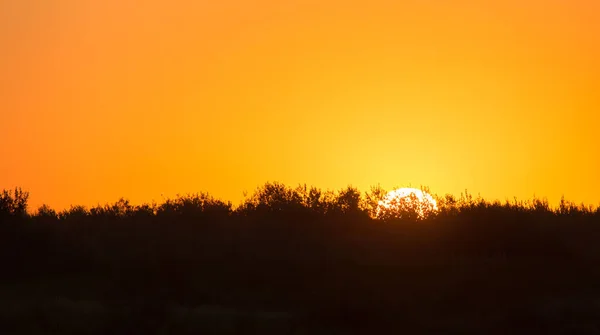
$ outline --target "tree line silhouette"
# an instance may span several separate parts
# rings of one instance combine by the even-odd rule
[[[562,200],[556,209],[545,200],[490,202],[467,193],[437,197],[438,211],[424,218],[409,209],[374,219],[378,203],[386,193],[379,185],[364,194],[350,186],[335,192],[302,185],[294,188],[273,181],[258,188],[237,207],[204,193],[184,195],[158,203],[133,205],[126,199],[89,208],[77,205],[59,212],[45,205],[32,212],[28,211],[28,193],[19,188],[0,193],[0,263],[2,267],[1,283],[25,282],[37,278],[61,278],[84,276],[103,285],[103,289],[83,288],[87,295],[102,301],[140,301],[140,323],[166,319],[164,307],[170,303],[285,308],[303,314],[305,324],[335,327],[368,332],[396,327],[421,329],[435,317],[482,309],[509,310],[517,302],[521,304],[577,287],[575,291],[600,296],[596,283],[600,276],[600,208]],[[520,314],[495,327],[534,327]],[[69,287],[62,294],[74,294]]]

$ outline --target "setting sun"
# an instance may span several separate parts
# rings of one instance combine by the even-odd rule
[[[435,199],[427,192],[413,188],[400,188],[395,190],[390,191],[382,200],[378,202],[378,206],[376,212],[376,217],[382,219],[399,218],[414,215],[419,219],[422,219],[437,211],[437,204]]]

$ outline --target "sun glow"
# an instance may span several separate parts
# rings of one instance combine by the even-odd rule
[[[385,219],[411,217],[415,217],[419,219],[423,219],[437,211],[438,209],[436,200],[428,193],[418,189],[412,188],[400,188],[389,192],[384,198],[378,202],[376,213],[376,218],[381,219]]]

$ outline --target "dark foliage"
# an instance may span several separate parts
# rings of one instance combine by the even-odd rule
[[[0,194],[0,214],[2,217],[13,216],[22,217],[26,215],[27,211],[27,202],[29,197],[29,193],[24,191],[20,188],[16,187],[14,191],[10,190],[3,190]]]
[[[599,330],[600,305],[587,305],[588,298],[600,303],[600,209],[562,201],[558,209],[552,209],[546,200],[489,202],[465,193],[459,198],[448,195],[438,198],[439,212],[422,220],[407,214],[380,220],[372,219],[374,208],[385,193],[379,186],[363,195],[352,186],[333,193],[304,185],[293,189],[280,183],[266,183],[236,208],[207,194],[184,195],[160,204],[133,205],[123,198],[113,204],[89,208],[75,206],[58,213],[46,205],[27,215],[27,193],[19,189],[0,194],[0,256],[3,288],[27,283],[17,296],[19,301],[28,291],[38,299],[46,294],[63,296],[75,301],[86,300],[99,301],[112,310],[91,333],[113,332],[180,333],[209,332],[207,324],[192,326],[192,320],[182,321],[173,315],[173,306],[217,306],[238,310],[283,310],[290,315],[283,330],[264,330],[258,314],[235,314],[232,328],[212,333],[376,333],[403,332],[414,333],[491,333],[538,332],[572,333],[571,327],[583,324]],[[554,300],[575,299],[575,305],[546,316],[544,307]],[[22,329],[20,321],[0,313],[0,323]],[[39,281],[60,283],[53,287],[35,291]],[[39,325],[39,333],[53,332],[48,324]]]

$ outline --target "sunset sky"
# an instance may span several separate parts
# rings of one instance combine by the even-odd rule
[[[546,197],[555,204],[563,193],[567,199],[596,205],[600,203],[600,1],[594,0],[395,0],[352,1],[348,0],[179,0],[0,0],[0,189],[19,186],[30,192],[33,210],[43,202],[59,210],[73,204],[96,205],[126,197],[136,204],[187,193],[205,191],[236,204],[250,191],[270,180],[293,186],[304,183],[326,189],[339,189],[351,184],[364,191],[379,183],[388,190],[394,186],[429,186],[433,194],[459,193],[465,189],[490,199]]]

